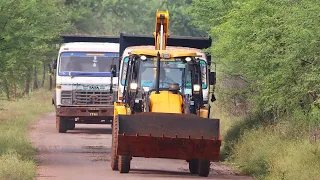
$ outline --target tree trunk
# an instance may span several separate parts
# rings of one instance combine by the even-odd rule
[[[52,75],[50,73],[49,80],[49,90],[52,90],[53,83],[52,82]]]
[[[7,98],[7,100],[10,100],[10,90],[9,85],[7,79],[8,78],[4,78],[4,87],[5,85],[4,89],[5,87],[5,91]]]
[[[41,86],[43,89],[45,81],[46,69],[46,64],[44,60],[43,62],[43,70],[42,81]]]
[[[35,90],[39,88],[38,85],[37,71],[37,67],[35,65],[34,70],[34,78],[33,89]]]
[[[26,80],[25,83],[26,81],[25,88],[25,95],[28,95],[29,97],[30,84],[31,82],[32,68],[30,67],[27,68]]]
[[[16,100],[17,98],[17,89],[16,76],[15,78],[12,72],[13,86],[13,99]]]

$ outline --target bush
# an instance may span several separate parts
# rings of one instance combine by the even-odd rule
[[[234,144],[229,143],[230,156],[228,160],[238,164],[238,169],[241,173],[254,175],[258,179],[293,179],[297,180],[308,179],[320,179],[320,144],[310,144],[308,131],[309,127],[307,122],[303,123],[294,118],[283,118],[281,121],[273,125],[267,125],[256,128],[243,130],[243,133],[239,133],[238,138],[232,136],[228,137],[233,140],[237,139]],[[302,115],[296,117],[301,119]]]
[[[36,174],[36,167],[33,156],[35,155],[35,151],[27,135],[31,124],[40,116],[45,113],[54,110],[50,100],[53,92],[49,92],[41,90],[34,93],[31,97],[22,99],[16,102],[4,101],[0,102],[4,106],[0,111],[0,179],[20,180],[29,179],[31,180]]]
[[[32,180],[35,175],[35,171],[36,166],[34,162],[30,160],[23,160],[19,154],[13,151],[10,151],[5,153],[0,156],[0,179],[7,180]]]

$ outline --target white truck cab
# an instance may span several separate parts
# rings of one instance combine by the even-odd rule
[[[118,82],[116,65],[119,63],[119,43],[87,42],[72,42],[61,45],[57,59],[56,70],[56,86],[53,101],[56,108],[57,124],[56,123],[58,133],[65,133],[67,130],[74,129],[76,122],[93,123],[111,123],[113,118],[113,88],[116,88]]]

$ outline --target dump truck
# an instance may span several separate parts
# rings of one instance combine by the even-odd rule
[[[76,123],[98,124],[102,123],[111,124],[113,119],[114,110],[113,101],[114,103],[113,89],[117,88],[119,60],[119,37],[113,36],[96,36],[74,35],[61,35],[63,42],[60,47],[57,59],[55,63],[56,75],[56,85],[53,98],[52,99],[52,103],[56,108],[56,128],[59,133],[64,133],[75,128]]]
[[[123,90],[118,90],[118,94],[121,98],[114,102],[114,116],[112,132],[112,142],[111,165],[112,170],[118,171],[121,173],[128,173],[130,170],[132,157],[159,158],[165,158],[186,160],[189,164],[189,169],[192,174],[197,174],[204,177],[208,176],[210,169],[210,162],[219,160],[221,142],[220,129],[220,120],[210,118],[210,109],[205,105],[203,95],[203,88],[207,86],[203,82],[204,70],[209,78],[208,88],[215,83],[215,72],[210,72],[210,67],[202,68],[205,61],[201,59],[196,50],[192,48],[172,47],[167,49],[169,16],[168,11],[157,11],[156,16],[156,26],[154,36],[154,44],[153,49],[145,46],[141,37],[136,40],[140,42],[123,43],[120,35],[120,53],[122,48],[128,55],[123,54],[121,61],[127,63],[122,63],[120,72],[125,69],[119,78],[119,83],[123,83]],[[137,45],[123,48],[129,44]],[[173,73],[175,76],[168,76]]]

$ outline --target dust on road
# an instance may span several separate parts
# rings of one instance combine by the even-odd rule
[[[190,174],[188,168],[188,163],[182,160],[159,159],[133,158],[131,165],[131,171],[127,174],[121,174],[117,171],[112,171],[110,167],[111,141],[111,132],[110,125],[102,125],[76,124],[76,130],[70,130],[65,134],[57,134],[55,127],[55,113],[51,113],[41,119],[33,128],[31,133],[31,137],[33,145],[37,150],[37,179],[42,180],[93,180],[118,179],[131,180],[150,179],[154,180],[161,179],[214,179],[225,180],[230,179],[245,180],[252,179],[251,177],[239,176],[235,175],[229,167],[223,165],[215,164],[210,165],[212,169],[210,172],[209,177],[205,178]]]

